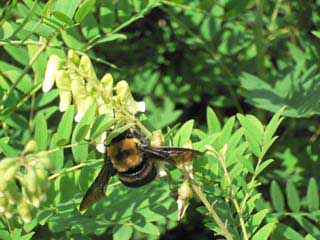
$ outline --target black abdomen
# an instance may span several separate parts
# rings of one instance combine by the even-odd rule
[[[119,172],[119,178],[122,183],[126,186],[131,187],[139,187],[147,184],[151,182],[156,177],[157,173],[156,169],[153,163],[149,161],[145,160],[144,160],[137,166],[128,170],[129,171],[123,172]]]

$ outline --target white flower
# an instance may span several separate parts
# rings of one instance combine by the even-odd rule
[[[61,61],[59,57],[56,55],[51,55],[49,58],[46,69],[45,74],[45,75],[42,87],[43,92],[47,92],[50,91],[50,90],[54,84],[55,77],[57,72],[59,69]]]

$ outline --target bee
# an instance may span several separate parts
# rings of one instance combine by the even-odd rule
[[[102,198],[105,194],[110,177],[111,177],[117,174],[123,185],[133,188],[143,186],[154,180],[157,175],[156,161],[160,161],[176,165],[182,165],[191,162],[194,157],[203,154],[193,149],[174,147],[167,147],[163,146],[159,147],[154,146],[150,146],[141,133],[133,129],[129,129],[124,132],[113,139],[107,147],[105,159],[103,166],[98,175],[85,194],[79,208],[80,212],[84,212],[88,208]]]

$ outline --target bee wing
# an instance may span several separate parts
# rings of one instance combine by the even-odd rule
[[[79,208],[80,212],[83,212],[93,204],[100,200],[104,195],[105,197],[105,193],[107,186],[110,177],[114,175],[115,171],[110,161],[106,161],[103,166],[98,175],[85,194],[82,200]]]
[[[175,165],[186,164],[192,161],[193,158],[197,156],[203,155],[203,153],[192,149],[175,147],[159,147],[143,145],[141,145],[137,147],[139,148],[139,149],[157,160],[164,161],[175,164]]]

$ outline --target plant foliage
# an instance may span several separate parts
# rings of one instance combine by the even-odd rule
[[[22,0],[12,0],[0,2],[0,124],[0,239],[179,239],[184,237],[210,239],[320,239],[319,166],[319,79],[320,1],[249,1],[220,0],[216,1],[184,0],[127,0],[109,1],[87,0]],[[202,156],[195,158],[190,166],[166,166],[166,174],[147,185],[134,189],[124,187],[116,177],[112,177],[105,197],[81,215],[78,209],[82,197],[100,170],[105,157],[105,147],[117,136],[130,128],[137,128],[151,144],[191,148],[203,152]]]

